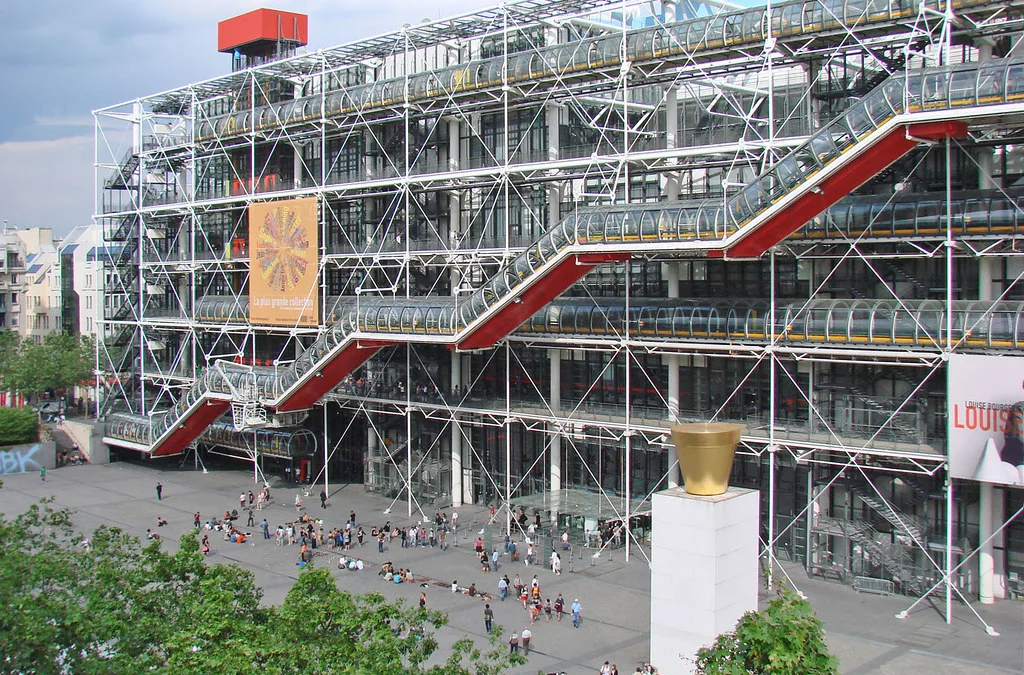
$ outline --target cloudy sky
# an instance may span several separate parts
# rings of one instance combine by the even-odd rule
[[[75,225],[88,223],[93,212],[93,110],[221,74],[230,70],[230,56],[216,52],[216,22],[262,6],[308,13],[311,51],[398,29],[402,24],[451,16],[495,5],[498,0],[391,0],[379,3],[365,0],[179,0],[160,2],[149,0],[0,0],[0,22],[6,34],[0,44],[0,86],[5,93],[0,112],[0,219],[20,227],[52,227],[56,234],[66,233]]]

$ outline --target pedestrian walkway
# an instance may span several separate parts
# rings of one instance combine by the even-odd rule
[[[563,558],[563,575],[555,576],[547,567],[512,561],[502,555],[500,573],[484,573],[472,547],[478,535],[501,548],[501,520],[488,526],[489,514],[483,507],[460,507],[458,532],[447,551],[429,547],[402,548],[395,539],[380,554],[368,535],[362,548],[354,544],[351,551],[318,549],[315,564],[328,563],[344,589],[354,592],[378,591],[386,597],[414,604],[425,590],[429,608],[446,612],[451,620],[437,635],[442,650],[466,635],[485,641],[484,603],[490,603],[496,626],[522,633],[530,618],[517,599],[498,600],[497,583],[502,574],[519,574],[526,584],[536,573],[544,599],[563,594],[567,610],[561,622],[541,616],[531,628],[530,663],[512,672],[523,675],[564,671],[570,675],[595,674],[606,659],[627,675],[647,659],[649,634],[649,569],[641,551],[626,562],[621,548],[593,557],[593,549],[578,549]],[[825,623],[830,642],[846,675],[922,673],[975,675],[1024,672],[1024,603],[1002,602],[977,609],[1002,636],[989,637],[966,608],[955,606],[955,622],[948,626],[940,613],[926,603],[904,621],[893,617],[914,599],[859,594],[847,587],[806,577],[799,566],[786,569],[799,589],[806,594]],[[162,465],[117,464],[67,467],[49,472],[45,484],[34,474],[6,476],[0,492],[0,511],[11,517],[44,495],[54,494],[57,504],[75,509],[75,523],[87,531],[101,524],[116,525],[141,538],[162,516],[169,524],[159,529],[165,546],[174,547],[179,534],[192,528],[193,515],[198,509],[204,522],[238,506],[238,494],[255,488],[251,473],[240,470],[182,471],[161,469]],[[224,541],[220,532],[211,533],[212,561],[235,562],[252,570],[269,603],[281,602],[298,574],[299,546],[280,546],[259,536],[258,527],[240,529],[258,535],[241,545]],[[367,493],[362,485],[331,486],[327,509],[319,507],[320,486],[303,495],[303,513],[324,521],[324,531],[343,526],[352,510],[366,532],[389,521],[394,528],[418,524],[421,513],[410,515],[408,504]],[[298,487],[271,482],[272,503],[255,517],[267,517],[271,530],[296,519],[295,497]],[[387,584],[377,574],[382,563],[412,570],[415,577],[437,580],[423,589],[418,583]],[[338,555],[358,556],[367,564],[363,571],[337,570]],[[464,588],[472,584],[492,597],[487,599],[449,591],[453,580]],[[568,610],[575,597],[583,604],[581,628],[574,630]],[[163,485],[163,500],[158,502],[153,488],[158,481]],[[544,561],[549,551],[540,550],[537,558]],[[431,522],[434,512],[422,514]],[[247,522],[242,512],[237,523]]]

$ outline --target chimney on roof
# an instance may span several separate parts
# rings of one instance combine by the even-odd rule
[[[294,55],[298,47],[308,45],[308,16],[304,14],[261,8],[218,22],[218,52],[232,54],[232,70],[236,71]]]

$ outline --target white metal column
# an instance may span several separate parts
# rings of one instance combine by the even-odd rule
[[[549,491],[554,492],[562,489],[561,440],[560,430],[556,427],[551,429],[549,449]],[[561,389],[560,384],[561,349],[548,349],[550,366],[549,403],[552,412],[557,412],[560,408]]]
[[[463,506],[463,467],[462,430],[461,425],[457,420],[453,420],[451,427],[451,486],[452,508]],[[461,355],[453,350],[451,354],[451,379],[450,388],[454,391],[455,387],[459,386],[461,392],[462,373],[461,368]]]
[[[668,387],[667,396],[668,414],[670,421],[674,423],[679,421],[680,408],[679,404],[680,388],[680,359],[678,354],[667,354],[662,358],[667,370],[667,381]],[[667,284],[667,298],[678,298],[680,294],[679,286],[680,276],[678,262],[669,262],[664,264]],[[667,462],[669,467],[667,482],[670,489],[679,486],[681,480],[678,462],[675,452],[669,449]]]
[[[667,88],[665,95],[665,126],[666,148],[671,149],[678,147],[678,111],[677,90],[674,83]],[[679,174],[674,172],[664,174],[664,189],[666,198],[671,201],[679,200],[680,186]],[[675,163],[676,159],[671,157],[670,162]],[[669,297],[678,297],[670,295]]]

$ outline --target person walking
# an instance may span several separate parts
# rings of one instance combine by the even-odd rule
[[[250,508],[254,506],[255,497],[254,493],[250,490],[249,489],[248,496],[248,504]]]
[[[201,527],[201,517],[200,512],[196,512],[194,515],[193,519],[193,523],[195,528],[198,529]]]
[[[322,490],[320,493],[321,508],[326,510],[327,495],[326,491]]]
[[[547,598],[543,607],[545,615],[546,622],[550,622],[551,617],[552,613],[552,604],[550,598]]]
[[[46,478],[46,474],[47,470],[45,466],[40,468],[40,472],[41,482],[45,482]]]
[[[378,540],[378,553],[384,553],[384,533],[382,532],[378,534],[377,542]]]
[[[499,580],[498,585],[499,597],[502,602],[505,600],[508,594],[508,582],[507,577],[504,577]]]
[[[582,607],[580,603],[578,598],[576,598],[571,606],[572,621],[574,628],[579,628],[581,623],[581,617]]]
[[[243,491],[243,493],[240,493],[239,499],[240,503],[239,509],[242,510],[245,508],[246,504],[246,495]]]
[[[606,660],[603,664],[599,670],[599,675],[610,675],[611,671],[611,667],[610,662]]]
[[[419,599],[419,606],[422,611],[426,611],[427,601],[425,592],[421,592]]]
[[[561,621],[564,609],[564,601],[563,597],[561,593],[559,593],[554,603],[554,607],[556,614],[557,621]]]
[[[532,631],[527,627],[523,629],[521,636],[524,655],[528,656],[530,652],[530,645],[532,637]]]
[[[156,485],[156,493],[158,498],[158,502],[162,500],[162,494],[163,488],[162,483],[158,482]]]
[[[491,634],[493,625],[493,610],[491,609],[489,604],[485,604],[484,617],[485,627],[487,634]]]
[[[508,641],[510,646],[510,654],[518,653],[519,649],[519,636],[517,632],[513,631],[510,636]]]
[[[247,523],[247,527],[253,527],[255,523],[254,516],[254,512],[251,510],[249,510],[248,513]]]
[[[499,560],[500,556],[499,552],[496,547],[492,553],[491,558],[492,566],[494,571],[497,572],[499,568]]]
[[[260,524],[265,540],[270,539],[269,529],[269,525],[267,519],[263,518]]]

